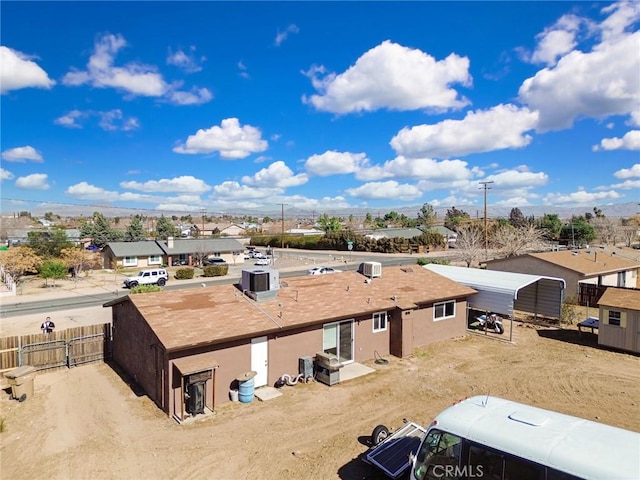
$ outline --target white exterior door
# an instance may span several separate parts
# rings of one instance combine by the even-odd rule
[[[251,340],[251,370],[257,372],[254,382],[256,388],[267,384],[268,374],[268,347],[267,336],[255,338]]]

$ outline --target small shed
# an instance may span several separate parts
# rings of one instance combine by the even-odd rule
[[[608,287],[599,301],[599,322],[598,341],[599,345],[603,345],[637,353],[640,353],[640,289],[635,289]]]
[[[476,290],[478,294],[469,298],[468,303],[469,308],[506,315],[512,318],[514,310],[522,311],[548,317],[560,318],[566,285],[563,279],[538,275],[534,275],[434,264],[427,264],[424,268]]]

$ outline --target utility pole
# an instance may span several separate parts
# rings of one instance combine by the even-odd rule
[[[485,260],[488,256],[487,250],[488,252],[488,241],[487,218],[487,190],[490,190],[489,184],[493,184],[493,181],[486,181],[482,182],[478,182],[483,186],[484,192],[484,226],[485,248]]]
[[[284,249],[284,206],[288,204],[281,203],[280,206],[281,204],[281,248]]]
[[[201,215],[202,227],[201,235],[199,236],[203,237],[204,235],[205,216],[206,210],[203,208],[201,208],[200,211]]]

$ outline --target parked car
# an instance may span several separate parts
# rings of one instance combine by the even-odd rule
[[[207,257],[202,260],[202,266],[221,265],[227,265],[227,261],[220,257]]]
[[[173,259],[172,262],[172,266],[184,266],[188,265],[188,261],[185,259]]]
[[[268,258],[259,258],[255,263],[255,265],[262,265],[262,266],[271,264],[271,260]]]
[[[254,257],[252,258],[262,259],[267,258],[262,252],[255,250],[250,254]]]
[[[320,275],[327,274],[340,273],[343,271],[341,270],[335,269],[331,267],[322,266],[318,266],[308,270],[307,274],[310,275]]]
[[[168,275],[166,269],[161,268],[159,269],[149,269],[140,271],[137,275],[125,278],[124,283],[125,287],[129,288],[133,288],[139,285],[153,285],[164,286],[168,279]]]
[[[253,258],[251,253],[250,252],[246,252],[245,254],[244,252],[244,258],[245,260],[249,260],[249,259]]]

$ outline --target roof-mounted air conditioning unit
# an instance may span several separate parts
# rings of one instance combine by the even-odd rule
[[[251,298],[257,301],[263,301],[275,299],[280,286],[279,277],[279,271],[268,268],[258,268],[252,269],[242,270],[241,284],[241,290]]]
[[[362,274],[370,278],[381,277],[382,273],[382,264],[378,262],[363,262],[361,268]]]

